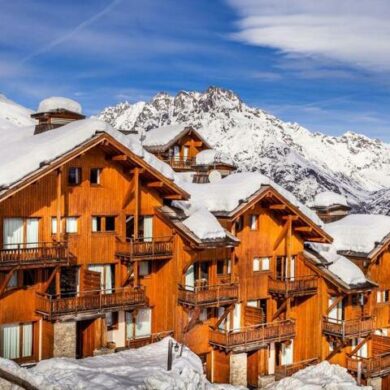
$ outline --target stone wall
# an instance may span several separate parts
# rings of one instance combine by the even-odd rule
[[[53,357],[65,357],[76,358],[76,321],[69,321],[67,322],[56,322],[54,325],[54,338]]]
[[[238,386],[247,386],[247,353],[241,353],[239,354],[231,354],[230,359],[230,384]]]

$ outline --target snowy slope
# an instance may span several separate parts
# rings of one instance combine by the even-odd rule
[[[0,94],[0,129],[5,128],[10,126],[29,126],[34,124],[34,120],[29,116],[34,112],[8,99],[4,95]]]
[[[247,106],[240,98],[231,91],[211,87],[203,93],[195,92],[179,92],[175,97],[161,92],[148,103],[142,102],[134,104],[122,103],[114,107],[106,108],[99,117],[117,128],[131,130],[150,129],[165,125],[180,123],[193,125],[217,149],[229,155],[242,171],[258,171],[269,176],[276,182],[292,192],[303,201],[312,201],[317,193],[327,190],[345,194],[351,203],[364,203],[359,208],[365,207],[365,211],[371,211],[365,204],[373,193],[390,187],[390,145],[349,131],[338,138],[318,133],[313,133],[297,124],[286,123],[260,109]],[[387,208],[379,203],[373,211],[377,212],[390,212]]]

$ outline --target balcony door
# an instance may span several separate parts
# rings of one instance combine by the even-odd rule
[[[18,247],[18,244],[26,244],[26,247],[32,247],[37,246],[39,239],[39,218],[30,218],[26,219],[20,218],[4,218],[3,223],[3,247],[6,249],[14,249]]]
[[[281,346],[281,364],[284,365],[288,365],[293,364],[293,339],[288,345],[283,343]]]
[[[342,321],[343,319],[343,302],[342,300],[329,312],[328,317],[329,319],[334,321],[335,322]],[[329,297],[328,306],[329,307],[334,303],[337,298],[335,297]]]
[[[131,312],[126,312],[126,338],[129,339],[140,338],[144,338],[150,336],[152,332],[152,323],[151,325],[152,317],[152,310],[149,308],[139,310],[136,316]]]
[[[367,342],[356,352],[355,356],[365,358],[369,357],[368,356],[368,346]],[[352,350],[356,348],[359,343],[363,341],[363,339],[361,338],[355,338],[357,339],[352,339]]]
[[[151,242],[153,239],[153,216],[143,216],[142,219],[143,219],[142,223],[143,227],[143,240],[146,242]]]
[[[295,256],[291,256],[290,263],[290,267],[288,263],[289,262],[288,258],[283,256],[284,257],[280,256],[276,258],[276,274],[278,279],[290,279],[288,278],[294,279],[295,275]]]
[[[184,146],[183,149],[183,159],[184,161],[188,160],[189,156],[189,146]]]
[[[175,161],[176,159],[176,161],[180,159],[180,146],[178,145],[174,145],[173,150],[173,157]]]
[[[143,215],[145,216],[140,216],[138,226],[138,238],[146,242],[151,242],[153,238],[153,216]],[[134,219],[134,215],[128,215],[126,218],[126,239],[130,239],[134,237],[135,223]]]
[[[114,285],[114,278],[113,265],[89,265],[88,268],[89,271],[100,273],[100,290],[105,293],[107,294],[111,294],[112,293],[112,289]]]

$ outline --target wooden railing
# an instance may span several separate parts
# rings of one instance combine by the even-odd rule
[[[317,358],[312,358],[314,359],[309,359],[295,363],[287,365],[283,365],[275,367],[275,380],[278,381],[284,378],[292,375],[304,368],[305,368],[311,365],[317,364],[320,360]]]
[[[370,333],[374,330],[374,317],[363,317],[355,319],[349,320],[340,320],[332,319],[328,317],[324,317],[322,321],[322,329],[323,333],[329,335],[342,338],[355,338],[360,336],[364,336]]]
[[[233,302],[237,301],[239,292],[238,284],[234,283],[227,284],[210,285],[194,286],[185,286],[179,285],[178,292],[178,298],[179,302],[183,304],[204,306],[211,305],[219,306],[226,303]]]
[[[382,374],[390,372],[390,352],[386,352],[386,353],[369,358],[365,358],[356,356],[351,356],[347,357],[347,369],[352,372],[356,373],[361,372],[366,378],[374,376],[378,376]]]
[[[2,249],[0,249],[0,267],[17,265],[20,266],[28,266],[41,265],[45,266],[52,265],[57,265],[58,263],[69,264],[71,257],[69,253],[67,242],[39,242],[37,243],[13,244],[9,245]]]
[[[210,329],[209,340],[210,344],[229,350],[249,350],[254,347],[258,347],[271,342],[283,341],[292,339],[295,335],[295,322],[292,320],[285,320],[269,323],[259,324],[235,330],[227,331],[216,329]]]
[[[126,339],[126,348],[139,348],[156,342],[160,341],[164,338],[169,336],[173,336],[174,331],[166,331],[164,332],[154,333],[150,335],[143,337],[136,338]]]
[[[165,158],[163,161],[170,165],[173,169],[179,169],[188,170],[192,169],[192,168],[194,164],[194,159],[192,158],[170,157],[172,158]]]
[[[75,316],[80,313],[93,312],[101,313],[120,310],[130,309],[136,307],[141,307],[147,304],[147,300],[145,292],[142,288],[135,288],[128,287],[119,289],[105,290],[101,290],[85,291],[73,294],[69,293],[60,295],[53,295],[38,293],[36,295],[36,312],[50,319],[67,316]]]
[[[271,294],[275,294],[287,296],[298,295],[304,295],[311,294],[316,292],[318,287],[318,276],[308,276],[289,278],[274,278],[270,276],[269,279],[268,289]]]
[[[130,260],[134,261],[139,260],[157,260],[172,257],[173,253],[173,235],[168,237],[158,237],[138,239],[130,239],[125,243],[117,243],[117,247],[116,256],[124,260]]]

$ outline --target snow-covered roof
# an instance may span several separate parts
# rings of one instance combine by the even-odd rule
[[[312,201],[312,206],[315,208],[325,208],[338,205],[339,206],[343,206],[348,207],[348,203],[346,197],[343,195],[333,192],[329,191],[325,191],[316,195],[313,202]]]
[[[234,165],[233,161],[230,156],[214,149],[209,149],[201,151],[196,155],[195,160],[196,165],[211,165],[220,164],[229,165],[233,166]]]
[[[325,230],[335,239],[333,244],[337,251],[349,251],[359,253],[368,254],[375,249],[376,245],[386,238],[390,233],[390,216],[366,214],[351,214],[340,220],[325,225]]]
[[[217,182],[200,184],[194,183],[189,183],[181,179],[180,175],[175,175],[175,182],[184,189],[191,195],[191,203],[194,205],[203,205],[210,211],[214,213],[230,213],[236,209],[241,203],[247,200],[264,186],[270,186],[272,187],[318,226],[323,226],[323,222],[318,217],[316,213],[297,200],[294,195],[281,187],[267,177],[258,173],[252,173],[247,172],[232,174]]]
[[[76,101],[68,98],[62,97],[50,97],[41,101],[38,107],[37,113],[38,112],[40,113],[45,112],[55,111],[61,109],[73,112],[78,114],[82,114],[82,108],[80,104]]]
[[[86,119],[73,122],[45,133],[34,135],[34,127],[0,129],[0,166],[2,167],[0,171],[0,187],[8,187],[40,168],[42,164],[46,164],[65,154],[98,134],[103,132],[108,134],[136,155],[140,157],[150,165],[170,180],[174,180],[174,173],[171,167],[163,162],[153,155],[142,148],[141,144],[133,138],[127,137],[104,122],[96,119]]]

